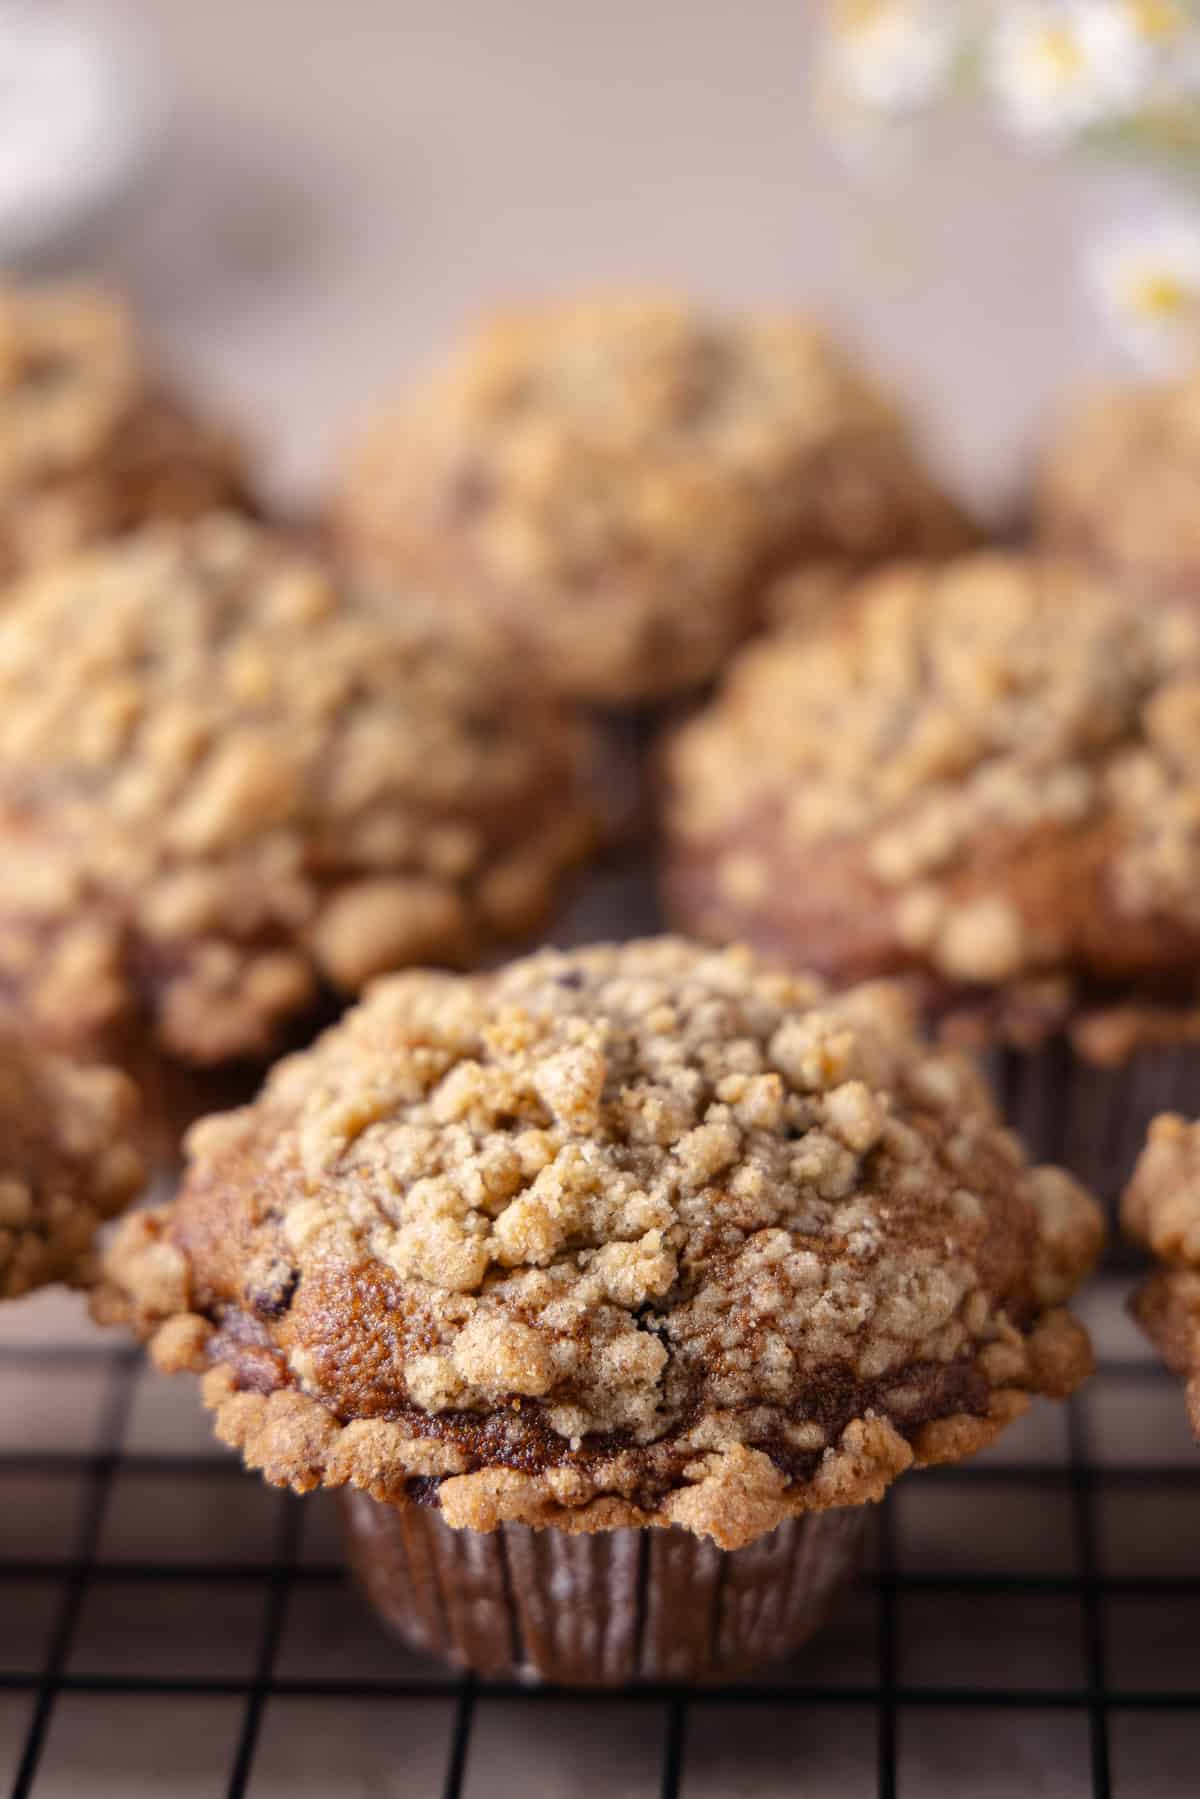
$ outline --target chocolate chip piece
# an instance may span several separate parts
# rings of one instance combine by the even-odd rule
[[[263,1278],[256,1280],[246,1294],[246,1303],[257,1316],[264,1319],[277,1319],[285,1313],[290,1305],[300,1278],[299,1269],[279,1260],[265,1270]]]

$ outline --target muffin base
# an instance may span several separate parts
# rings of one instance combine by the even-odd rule
[[[1192,1116],[1200,1107],[1200,1045],[1164,1046],[1137,1051],[1120,1067],[1100,1067],[1082,1060],[1060,1035],[1031,1053],[999,1049],[985,1053],[984,1064],[1006,1119],[1022,1139],[1034,1160],[1060,1164],[1077,1177],[1115,1216],[1120,1195],[1129,1180],[1153,1118],[1163,1111],[1179,1111]]]
[[[582,1536],[509,1524],[490,1534],[451,1530],[434,1507],[390,1506],[351,1490],[340,1498],[350,1560],[359,1581],[384,1624],[412,1647],[492,1679],[611,1687],[637,1681],[725,1681],[794,1652],[818,1629],[837,1594],[858,1568],[869,1516],[865,1506],[801,1515],[744,1548],[727,1553],[681,1529],[622,1529]]]

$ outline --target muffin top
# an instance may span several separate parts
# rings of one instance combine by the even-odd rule
[[[1200,598],[1200,373],[1177,380],[1101,390],[1082,401],[1065,423],[1043,464],[1038,505],[1042,536],[1063,549],[1094,560],[1102,569],[1140,591]]]
[[[1032,1043],[1068,1020],[1086,1054],[1114,1060],[1145,1038],[1196,1033],[1200,1014],[1200,611],[1143,608],[1077,565],[988,553],[944,565],[901,565],[866,582],[822,633],[766,639],[743,654],[718,699],[674,738],[665,756],[668,897],[678,920],[705,938],[743,937],[843,980],[906,973],[950,1030]]]
[[[133,1086],[123,1074],[101,1067],[82,1068],[33,1048],[10,1025],[0,1025],[0,1299],[17,1297],[47,1282],[63,1280],[83,1284],[93,1272],[92,1241],[99,1225],[134,1195],[142,1179],[142,1164],[134,1142],[138,1100]]]
[[[418,972],[388,978],[310,1050],[278,1065],[255,1105],[203,1121],[190,1135],[188,1171],[176,1205],[128,1222],[111,1251],[97,1313],[150,1334],[161,1367],[203,1369],[219,1435],[276,1483],[362,1486],[380,1499],[437,1503],[449,1524],[489,1530],[507,1519],[577,1530],[675,1523],[734,1548],[798,1511],[872,1500],[907,1466],[967,1455],[1024,1410],[1030,1392],[1067,1393],[1090,1367],[1086,1335],[1061,1307],[1096,1254],[1103,1230],[1094,1203],[1060,1170],[1029,1168],[967,1063],[923,1048],[899,993],[880,986],[829,998],[816,980],[770,971],[744,951],[713,952],[670,938],[532,957],[477,977]]]
[[[371,974],[416,960],[466,962],[495,940],[534,924],[592,835],[578,732],[483,643],[447,638],[425,606],[383,608],[336,582],[321,564],[232,516],[210,515],[192,524],[154,527],[26,578],[0,609],[0,991],[46,1038],[95,1053],[130,1030],[197,1064],[267,1053],[325,986],[353,991]]]
[[[721,316],[659,294],[609,294],[513,309],[487,319],[423,387],[371,425],[347,464],[337,506],[344,542],[369,565],[438,578],[460,605],[481,606],[504,623],[555,686],[599,704],[649,700],[685,690],[709,678],[754,621],[757,581],[769,564],[812,557],[878,558],[901,548],[933,555],[962,542],[963,522],[923,472],[898,414],[838,347],[808,319],[797,314]]]
[[[0,287],[0,485],[6,487],[71,470],[102,452],[139,401],[147,379],[133,317],[114,297],[98,291],[79,288],[32,289]]]
[[[147,358],[132,314],[119,300],[101,290],[74,286],[18,287],[0,285],[0,577],[5,578],[89,540],[119,532],[155,515],[182,516],[238,498],[242,488],[240,458],[228,435],[188,414],[167,391]]]
[[[1130,1306],[1134,1315],[1174,1372],[1188,1379],[1188,1406],[1193,1428],[1200,1438],[1200,1124],[1169,1113],[1156,1118],[1122,1203],[1122,1223],[1129,1234],[1144,1243],[1165,1266],[1148,1278],[1135,1294]]]

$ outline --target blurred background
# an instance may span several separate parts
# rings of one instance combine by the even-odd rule
[[[448,337],[462,315],[498,296],[595,279],[664,279],[721,299],[811,304],[858,340],[911,401],[956,488],[996,514],[1010,507],[1042,421],[1062,393],[1113,356],[1112,341],[1081,290],[1079,249],[1144,202],[1145,179],[1110,161],[1046,152],[1037,134],[1006,132],[983,105],[952,100],[880,142],[846,141],[818,100],[825,8],[812,0],[701,8],[675,0],[568,8],[548,0],[220,0],[108,0],[104,7],[4,2],[0,24],[10,43],[8,94],[0,64],[0,120],[14,93],[13,33],[32,15],[101,27],[124,57],[120,130],[138,139],[123,197],[37,247],[32,266],[97,269],[129,289],[176,365],[257,433],[276,495],[297,502],[316,490],[331,449],[374,397]],[[859,23],[881,8],[850,6]]]

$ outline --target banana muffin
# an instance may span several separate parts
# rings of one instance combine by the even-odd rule
[[[1131,1303],[1132,1313],[1172,1371],[1185,1379],[1188,1411],[1193,1429],[1200,1438],[1200,1124],[1166,1113],[1155,1120],[1122,1204],[1122,1221],[1129,1235],[1149,1248],[1162,1266],[1142,1282]]]
[[[706,683],[757,621],[765,578],[780,567],[813,561],[864,564],[903,551],[935,555],[963,546],[965,522],[923,469],[902,418],[842,349],[808,318],[796,313],[721,316],[667,295],[611,293],[517,307],[485,319],[436,373],[370,425],[346,461],[333,509],[341,543],[350,557],[383,576],[434,580],[452,602],[498,619],[554,688],[601,707],[623,707],[667,700]]]
[[[96,540],[113,536],[155,518],[186,518],[213,507],[239,504],[248,499],[241,455],[230,434],[196,414],[159,375],[128,308],[112,294],[84,286],[0,286],[0,581]]]
[[[1175,380],[1103,389],[1083,399],[1068,416],[1046,456],[1041,473],[1037,521],[1041,536],[1053,548],[1091,561],[1102,573],[1147,598],[1181,599],[1200,604],[1200,373]]]
[[[1013,1119],[1043,1157],[1068,1164],[1115,1201],[1154,1113],[1200,1092],[1200,620],[1200,610],[1144,607],[1081,565],[988,552],[944,565],[903,565],[873,577],[825,630],[800,640],[784,634],[749,647],[714,703],[671,740],[664,757],[665,896],[672,921],[708,941],[743,939],[842,983],[883,975],[904,977],[945,1037],[992,1050]]]
[[[0,1300],[18,1297],[48,1282],[86,1284],[94,1272],[94,1237],[99,1226],[134,1196],[142,1182],[142,1162],[135,1143],[137,1104],[136,1090],[124,1074],[104,1067],[79,1067],[33,1047],[11,1028],[0,1024]]]
[[[0,1000],[51,1046],[136,1069],[152,1106],[161,1082],[271,1056],[338,994],[354,993],[373,974],[419,961],[463,965],[539,924],[594,836],[583,735],[485,643],[449,637],[423,603],[383,607],[334,579],[323,564],[233,515],[210,515],[187,524],[152,527],[37,572],[11,588],[0,626]]]
[[[1091,1369],[1087,1337],[1063,1306],[1100,1249],[1098,1208],[1064,1172],[1029,1166],[968,1062],[922,1045],[901,993],[882,985],[830,997],[814,978],[773,971],[742,950],[716,952],[669,938],[535,956],[474,977],[418,971],[387,978],[314,1046],[277,1066],[254,1105],[195,1126],[178,1200],[122,1226],[95,1301],[97,1316],[147,1336],[158,1367],[200,1373],[219,1436],[277,1485],[347,1488],[351,1543],[368,1593],[402,1635],[487,1673],[588,1681],[724,1675],[797,1646],[850,1569],[869,1503],[910,1467],[964,1458],[988,1443],[1038,1395],[1065,1396]]]

